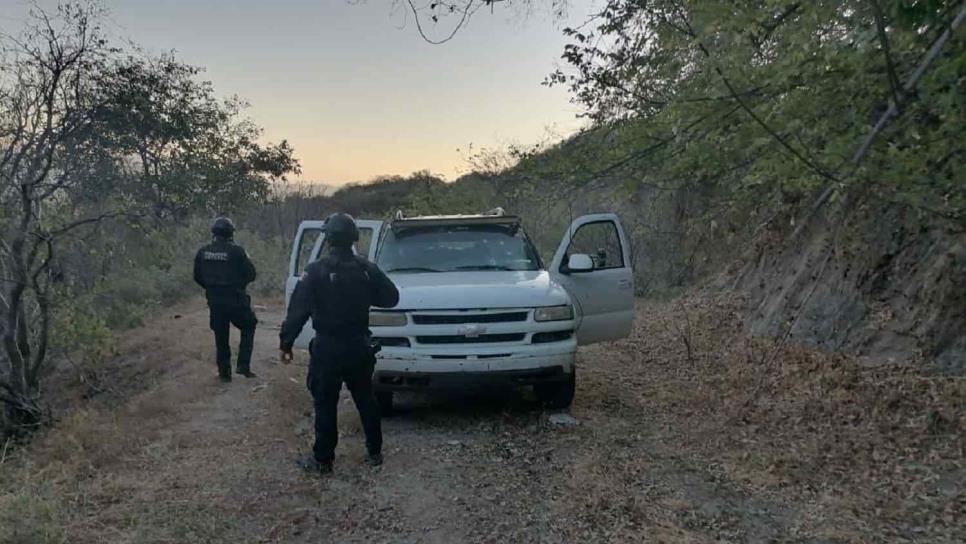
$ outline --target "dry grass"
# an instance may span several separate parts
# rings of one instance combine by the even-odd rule
[[[920,376],[912,364],[870,368],[849,357],[745,337],[740,320],[741,300],[699,293],[670,303],[641,303],[635,333],[625,341],[582,351],[574,414],[581,424],[557,429],[529,400],[511,399],[404,400],[404,415],[386,421],[388,465],[375,473],[361,466],[361,432],[350,403],[343,401],[338,474],[320,485],[298,473],[291,460],[310,443],[311,431],[303,364],[271,366],[278,309],[267,312],[259,333],[255,365],[265,379],[222,387],[214,381],[205,311],[197,305],[181,308],[128,335],[115,373],[117,394],[78,402],[77,409],[27,447],[11,450],[0,469],[0,542],[287,542],[291,541],[472,542],[581,542],[908,541],[953,542],[964,541],[964,383],[962,379]]]
[[[742,332],[740,316],[741,300],[699,293],[672,304],[645,304],[639,311],[640,326],[621,351],[640,354],[612,371],[629,375],[635,368],[645,370],[649,385],[631,388],[638,393],[632,409],[660,422],[662,442],[677,445],[693,463],[712,465],[740,489],[803,497],[816,509],[800,526],[804,531],[859,539],[957,541],[966,537],[963,521],[966,501],[966,379],[920,375],[920,361],[872,367],[846,355],[824,353],[805,347],[747,338]],[[684,326],[692,331],[690,350],[681,339]],[[612,383],[615,378],[611,372],[599,382]]]

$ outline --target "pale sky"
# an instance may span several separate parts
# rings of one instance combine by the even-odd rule
[[[238,95],[252,105],[247,114],[265,130],[266,141],[290,140],[304,169],[300,179],[335,184],[369,179],[381,174],[406,174],[425,168],[451,179],[466,171],[466,146],[495,148],[511,143],[532,144],[544,138],[548,128],[561,135],[572,134],[581,124],[578,106],[571,104],[566,88],[541,86],[541,82],[559,63],[565,40],[561,28],[584,21],[594,0],[571,0],[567,18],[561,22],[542,14],[526,17],[499,5],[492,16],[487,9],[477,13],[451,42],[433,46],[420,39],[410,14],[392,10],[392,0],[349,1],[334,0],[102,0],[109,11],[108,31],[131,40],[155,54],[174,49],[181,60],[204,67],[218,95]],[[0,0],[0,26],[9,32],[27,11],[24,0]]]

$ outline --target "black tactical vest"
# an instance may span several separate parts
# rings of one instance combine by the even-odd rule
[[[246,281],[245,277],[246,271],[244,266],[238,257],[241,250],[229,242],[218,240],[203,247],[200,251],[199,273],[206,287],[206,294],[209,300],[225,302],[236,299],[244,293]]]
[[[371,301],[371,292],[370,279],[364,260],[359,257],[339,258],[335,256],[329,256],[321,260],[323,265],[319,271],[322,277],[313,321],[316,331],[323,334],[356,336],[366,334],[368,330],[369,312]]]

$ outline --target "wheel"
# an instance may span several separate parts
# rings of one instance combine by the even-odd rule
[[[387,417],[393,414],[393,391],[382,391],[374,393],[381,412],[382,417]]]
[[[562,409],[570,407],[573,401],[575,393],[575,370],[566,381],[540,384],[534,385],[534,391],[539,401],[549,408],[556,409]]]

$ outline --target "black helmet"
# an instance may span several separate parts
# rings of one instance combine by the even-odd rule
[[[332,245],[339,246],[348,246],[359,240],[359,231],[352,216],[344,213],[336,213],[329,216],[325,221],[324,228],[326,238]]]
[[[233,236],[235,229],[233,222],[228,217],[218,217],[212,222],[211,231],[215,236],[219,236],[229,238]]]

